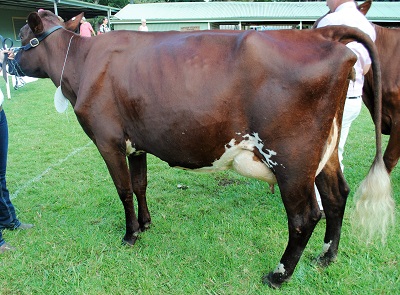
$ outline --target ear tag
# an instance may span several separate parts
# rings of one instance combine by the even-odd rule
[[[54,97],[54,104],[57,111],[57,112],[62,113],[63,113],[67,110],[68,106],[68,100],[63,94],[61,88],[61,86],[59,86],[56,91]]]

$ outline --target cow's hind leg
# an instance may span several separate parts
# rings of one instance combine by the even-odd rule
[[[133,191],[136,196],[138,204],[138,221],[140,226],[141,232],[149,228],[151,223],[151,219],[147,204],[146,198],[147,178],[147,161],[146,152],[138,155],[131,155],[128,157],[131,180]]]
[[[326,266],[330,263],[336,260],[342,225],[346,202],[349,192],[349,188],[344,178],[337,159],[336,152],[334,154],[316,179],[316,184],[320,194],[326,217],[326,231],[325,233],[323,250],[317,261],[322,266]]]
[[[400,157],[400,147],[398,143],[400,142],[400,128],[398,128],[398,125],[394,125],[396,126],[392,126],[392,127],[388,143],[386,149],[384,153],[383,159],[388,172],[391,173],[391,172],[397,164]]]
[[[288,218],[289,240],[285,251],[277,267],[274,271],[263,277],[263,282],[273,288],[279,288],[281,284],[289,280],[309,240],[316,225],[321,217],[321,214],[315,196],[313,179],[310,179],[307,184],[292,181],[291,184],[280,185],[282,198],[284,203]]]

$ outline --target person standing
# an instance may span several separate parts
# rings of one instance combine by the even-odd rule
[[[362,44],[355,42],[351,42],[346,45],[356,54],[358,59],[354,67],[356,73],[356,77],[355,81],[350,81],[347,93],[343,115],[340,140],[339,141],[338,153],[341,169],[344,170],[343,159],[344,146],[347,139],[352,122],[357,118],[360,113],[362,105],[362,91],[364,80],[364,76],[370,68],[371,64],[371,60],[367,50]],[[358,28],[368,35],[375,43],[376,37],[375,30],[373,26],[361,12],[357,8],[357,4],[352,0],[327,0],[326,2],[331,12],[321,19],[316,28],[318,28],[330,25],[345,25]],[[322,211],[322,206],[319,198],[318,202]],[[317,193],[317,200],[319,196],[319,193]]]
[[[108,26],[108,18],[104,17],[101,25],[100,25],[98,34],[102,34],[106,33],[110,31],[110,28]]]
[[[146,24],[146,19],[142,18],[141,21],[141,25],[139,26],[138,31],[148,31],[148,28]]]
[[[4,96],[0,88],[0,254],[11,250],[15,250],[15,248],[5,241],[2,235],[2,231],[6,229],[10,230],[21,229],[29,229],[34,226],[31,224],[21,223],[16,216],[15,209],[10,199],[9,192],[6,183],[6,173],[8,149],[8,128],[7,119],[3,108]],[[6,50],[0,50],[0,64],[3,62],[4,54],[8,54],[11,60],[13,57],[13,52]]]
[[[88,23],[85,17],[82,17],[81,21],[80,30],[80,35],[86,37],[91,37],[92,35],[95,36],[96,34],[93,28],[89,22]]]

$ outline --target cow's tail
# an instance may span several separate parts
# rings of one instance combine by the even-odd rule
[[[379,233],[383,242],[385,243],[388,226],[394,223],[395,202],[392,196],[392,190],[390,178],[382,158],[375,157],[374,161],[366,178],[362,181],[356,192],[354,197],[355,205],[355,210],[352,217],[352,225],[356,231],[358,233],[370,240]]]
[[[381,76],[380,63],[375,45],[369,37],[361,31],[357,29],[344,26],[332,26],[330,27],[325,27],[326,31],[321,33],[328,38],[346,44],[352,41],[356,41],[361,43],[365,46],[369,53],[372,61],[372,67],[374,78],[374,115],[376,146],[376,154],[372,165],[367,176],[361,183],[355,194],[355,210],[352,218],[352,224],[356,231],[369,240],[378,235],[385,241],[387,232],[389,225],[394,223],[395,202],[393,198],[390,177],[383,160],[381,130],[382,109],[381,90]]]

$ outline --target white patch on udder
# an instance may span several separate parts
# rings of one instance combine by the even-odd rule
[[[212,166],[195,169],[195,171],[204,172],[212,172],[232,169],[243,176],[257,179],[265,181],[270,184],[274,184],[277,182],[275,176],[270,168],[278,164],[270,159],[272,156],[276,155],[276,152],[267,149],[265,153],[263,150],[263,143],[256,132],[251,135],[248,134],[243,136],[243,140],[237,144],[234,138],[229,143],[225,145],[225,152],[221,157],[213,162]],[[263,155],[264,159],[257,157],[253,152],[256,148],[259,153]]]
[[[322,157],[317,170],[316,175],[317,176],[322,170],[331,156],[332,155],[337,143],[338,139],[338,127],[337,123],[336,118],[334,118],[331,129],[331,131],[327,140]]]
[[[253,152],[244,150],[236,156],[233,160],[232,166],[235,171],[241,175],[247,177],[258,179],[267,182],[271,184],[275,184],[276,180],[275,176],[272,172],[267,166],[267,165],[262,162],[257,158],[255,156]]]

